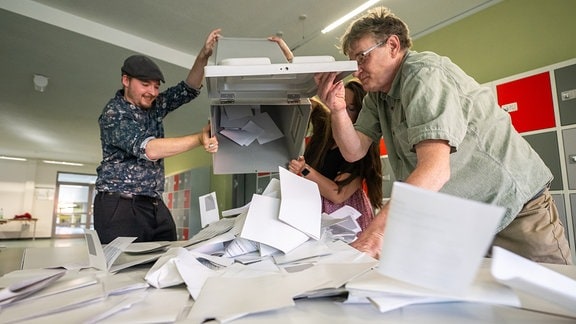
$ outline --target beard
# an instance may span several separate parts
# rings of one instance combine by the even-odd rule
[[[128,87],[125,91],[125,99],[129,102],[138,107],[143,109],[147,109],[151,108],[153,103],[156,98],[156,97],[149,94],[143,93],[145,94],[140,94],[136,93],[129,88]]]

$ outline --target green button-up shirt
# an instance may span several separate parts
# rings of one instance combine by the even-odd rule
[[[388,93],[378,92],[369,93],[364,100],[363,107],[355,125],[356,129],[377,141],[382,136],[385,142],[391,167],[397,180],[403,181],[415,169],[417,162],[414,146],[423,140],[440,139],[448,141],[452,151],[450,160],[451,178],[440,191],[448,194],[505,207],[506,213],[498,229],[503,229],[517,215],[524,205],[551,181],[552,174],[539,156],[513,127],[508,114],[499,107],[491,90],[480,85],[447,58],[430,52],[408,51]]]

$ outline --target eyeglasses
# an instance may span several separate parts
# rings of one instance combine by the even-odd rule
[[[386,41],[382,41],[380,42],[379,42],[373,46],[362,52],[356,55],[355,60],[356,60],[358,65],[362,65],[369,54],[370,52],[386,43]]]

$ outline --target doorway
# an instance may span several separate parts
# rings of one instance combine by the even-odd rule
[[[84,235],[84,229],[93,229],[93,202],[95,194],[95,187],[96,175],[70,173],[58,172],[57,179],[53,218],[53,230],[52,237],[57,238],[69,238],[80,237]]]

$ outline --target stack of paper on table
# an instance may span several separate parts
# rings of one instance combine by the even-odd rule
[[[523,307],[517,294],[518,290],[527,292],[561,306],[576,315],[576,282],[537,264],[498,247],[493,247],[492,269],[484,257],[491,243],[499,221],[504,212],[502,208],[420,189],[403,183],[394,183],[388,219],[378,268],[347,283],[345,287],[351,291],[350,302],[368,300],[382,311],[386,311],[411,304],[456,301],[467,301]]]
[[[374,267],[378,262],[343,242],[322,234],[320,194],[316,184],[279,167],[280,179],[273,179],[262,195],[255,195],[249,205],[239,210],[233,226],[228,223],[233,219],[222,219],[201,230],[195,237],[205,237],[211,227],[232,229],[204,240],[193,239],[197,243],[185,246],[186,249],[172,249],[153,266],[146,276],[149,283],[156,287],[166,287],[184,282],[195,302],[188,319],[202,320],[206,318],[216,318],[222,322],[247,314],[294,305],[294,298],[311,297],[326,294],[339,289],[349,280]],[[220,258],[201,253],[218,253],[212,247],[224,248],[224,253]],[[256,253],[252,261],[242,260],[243,256]],[[228,292],[225,297],[220,293],[224,286]],[[239,261],[226,264],[227,259]],[[252,293],[253,297],[246,298],[246,293]],[[260,296],[267,296],[265,303]],[[221,222],[228,225],[220,227]]]
[[[383,311],[417,303],[466,301],[488,303],[541,310],[524,304],[525,298],[516,294],[520,291],[548,300],[557,307],[543,310],[574,316],[571,308],[576,304],[574,281],[500,249],[495,248],[492,263],[483,258],[502,212],[500,208],[463,200],[437,193],[432,193],[403,184],[395,184],[381,260],[375,260],[332,235],[326,223],[321,224],[319,214],[307,215],[312,222],[302,222],[292,214],[281,216],[284,199],[290,202],[288,207],[302,205],[300,199],[315,201],[316,197],[308,192],[315,190],[303,179],[281,169],[280,181],[272,181],[261,196],[280,200],[279,205],[270,209],[256,200],[238,210],[239,216],[212,223],[198,233],[192,241],[171,243],[145,275],[147,282],[129,272],[114,274],[105,270],[78,273],[83,278],[67,278],[69,272],[41,294],[35,294],[1,311],[2,321],[18,321],[39,318],[47,322],[70,321],[93,323],[109,317],[114,322],[137,321],[172,322],[184,319],[199,323],[209,318],[224,322],[250,314],[292,306],[295,299],[329,296],[349,291],[349,302],[370,302]],[[258,233],[254,219],[265,219],[265,226],[259,227],[260,232],[276,231],[288,226],[307,239],[285,243],[286,237],[272,237],[267,233]],[[15,276],[10,275],[0,278],[0,288],[32,278],[39,280],[54,273],[46,272]],[[160,288],[185,283],[187,290],[147,289],[147,283]],[[119,250],[138,252],[159,248],[153,246],[128,246]],[[251,262],[239,262],[240,257],[254,253],[259,257]],[[251,240],[241,235],[246,226],[253,226]],[[171,303],[160,310],[149,307],[170,299]],[[450,258],[455,258],[466,264],[454,266]],[[46,302],[56,293],[58,303]],[[192,308],[186,306],[190,295],[194,300]],[[132,307],[134,312],[124,313],[120,310]],[[343,210],[343,215],[351,215],[349,210]],[[24,311],[32,306],[35,312]],[[263,216],[254,211],[265,211]],[[463,233],[456,233],[453,226]],[[40,271],[62,271],[44,269]],[[418,201],[418,205],[409,202]]]
[[[3,303],[0,308],[0,322],[5,323],[18,322],[40,318],[47,323],[51,322],[48,318],[56,318],[60,314],[65,314],[63,318],[70,322],[72,318],[77,318],[84,322],[89,322],[91,318],[101,317],[104,312],[103,308],[97,313],[89,313],[85,308],[99,302],[106,303],[113,300],[116,306],[120,300],[115,297],[120,295],[124,298],[130,298],[131,304],[144,300],[145,296],[141,294],[149,286],[144,282],[126,275],[111,275],[107,272],[97,271],[68,271],[61,269],[33,269],[16,271],[3,275],[0,286],[8,286],[0,292],[0,299],[7,300],[2,297],[6,291],[18,292],[17,298],[13,298],[10,302]],[[106,313],[112,315],[122,309],[107,308]],[[79,317],[73,317],[70,313],[79,310]]]

